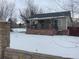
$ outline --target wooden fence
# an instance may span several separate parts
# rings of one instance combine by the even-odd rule
[[[79,36],[79,27],[69,27],[69,35],[74,36]]]

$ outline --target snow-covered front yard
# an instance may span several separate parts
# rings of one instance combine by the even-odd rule
[[[11,41],[10,46],[12,48],[22,50],[33,52],[41,53],[46,54],[59,56],[72,58],[77,59],[79,59],[79,37],[69,36],[64,36],[66,35],[60,36],[52,36],[38,35],[27,34],[19,32],[21,30],[19,29],[17,30],[13,30],[16,32],[11,32],[10,39],[11,40],[10,43]],[[24,29],[23,31],[25,31]]]

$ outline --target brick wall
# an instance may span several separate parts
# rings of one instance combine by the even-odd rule
[[[9,47],[10,39],[10,34],[9,30],[10,32],[10,27],[8,23],[4,21],[0,21],[0,59],[4,59],[4,51],[6,47]]]
[[[40,54],[40,53],[28,52],[28,51],[23,51],[23,50],[16,50],[16,49],[7,48],[5,52],[5,59],[66,59],[66,58],[63,57],[59,57],[59,56],[47,55],[47,54]],[[68,59],[68,58],[67,59]]]
[[[54,29],[29,29],[28,27],[27,32],[29,34],[34,34],[47,35],[55,35],[56,34],[56,30]]]
[[[26,33],[30,34],[34,34],[47,35],[69,35],[69,30],[56,31],[55,29],[27,29],[27,32]]]

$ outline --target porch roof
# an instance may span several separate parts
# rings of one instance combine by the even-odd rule
[[[71,16],[70,11],[66,11],[62,12],[58,12],[50,13],[38,14],[32,15],[31,18],[30,16],[28,20],[34,20],[47,19],[55,18],[66,17],[67,16],[71,18]]]

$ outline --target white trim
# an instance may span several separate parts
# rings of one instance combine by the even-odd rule
[[[66,29],[67,31],[68,23],[68,19],[66,17]]]
[[[47,19],[58,18],[62,18],[66,16],[60,16],[58,17],[51,17],[39,18],[31,18],[27,20],[42,20]]]

